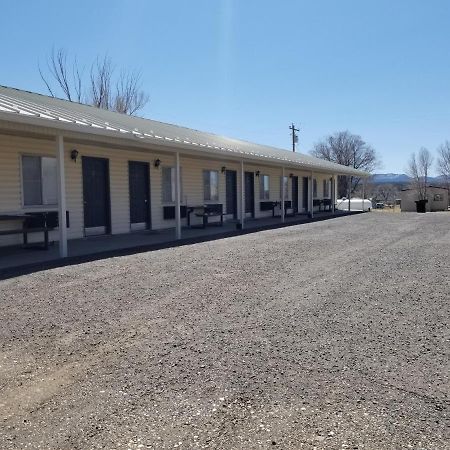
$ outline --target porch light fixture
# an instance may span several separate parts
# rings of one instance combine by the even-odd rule
[[[73,161],[76,162],[77,158],[79,154],[78,150],[76,149],[72,149],[74,150],[71,150],[70,156]]]
[[[291,172],[289,175],[290,178],[293,178],[294,176],[293,172],[292,174]]]
[[[160,164],[161,164],[161,160],[159,158],[154,161],[154,166],[155,168],[159,168]]]
[[[221,172],[224,173],[225,173],[226,169],[226,166],[222,166],[221,168]]]
[[[260,172],[258,169],[255,173],[256,177],[259,177],[260,176]]]

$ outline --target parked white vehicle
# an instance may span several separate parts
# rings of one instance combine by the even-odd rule
[[[372,207],[372,201],[368,199],[356,198],[350,198],[350,211],[371,211]],[[337,199],[336,204],[338,210],[347,211],[349,210],[349,199],[345,198]]]

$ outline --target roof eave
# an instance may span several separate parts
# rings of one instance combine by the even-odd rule
[[[312,164],[307,164],[293,161],[286,159],[255,155],[247,152],[236,150],[225,150],[215,151],[209,148],[183,142],[177,142],[173,140],[167,140],[163,138],[157,138],[141,137],[137,134],[130,132],[103,129],[90,126],[56,120],[44,119],[32,116],[24,116],[19,114],[0,111],[0,120],[8,123],[25,125],[38,127],[42,129],[53,130],[55,135],[61,134],[65,132],[78,133],[84,135],[117,139],[117,138],[124,139],[138,145],[143,148],[147,148],[150,150],[152,145],[158,145],[174,152],[182,150],[186,151],[190,151],[194,150],[198,153],[216,155],[223,155],[227,158],[251,161],[266,164],[276,165],[281,167],[311,171],[317,171],[337,175],[350,175],[361,177],[370,177],[369,173],[357,170],[353,168],[349,169],[334,163],[333,167],[327,168]]]

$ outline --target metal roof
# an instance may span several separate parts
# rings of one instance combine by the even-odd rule
[[[29,123],[35,125],[96,135],[126,138],[132,139],[135,143],[139,140],[148,144],[152,143],[176,149],[184,149],[200,153],[221,153],[231,157],[238,157],[263,162],[275,162],[279,164],[284,164],[288,167],[297,167],[308,170],[321,170],[337,174],[363,176],[370,175],[365,172],[300,153],[221,136],[179,126],[105,110],[91,106],[8,87],[0,86],[0,120],[5,120],[11,122]]]

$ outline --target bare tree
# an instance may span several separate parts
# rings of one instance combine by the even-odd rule
[[[84,69],[80,70],[76,57],[69,61],[67,53],[64,49],[53,50],[46,63],[47,69],[45,74],[39,65],[38,67],[40,75],[50,94],[55,97],[59,88],[62,92],[64,97],[69,100],[93,105],[99,108],[110,110],[130,115],[134,115],[145,107],[149,100],[149,95],[142,90],[141,72],[122,69],[117,76],[115,68],[109,56],[98,57],[91,66],[88,81],[84,75]]]
[[[316,144],[311,152],[313,156],[343,165],[348,166],[368,172],[372,172],[379,164],[375,150],[359,136],[351,134],[349,131],[342,131],[326,137],[323,141]],[[338,181],[338,196],[343,197],[347,195],[349,188],[351,188],[351,192],[356,192],[361,179],[357,177],[351,177],[351,181],[346,177],[339,176]]]
[[[450,189],[450,142],[448,140],[437,149],[438,154],[437,165],[439,173],[443,178],[447,189]]]
[[[63,91],[65,97],[70,101],[82,102],[82,79],[76,59],[71,64],[67,62],[67,54],[65,50],[59,48],[56,52],[53,48],[52,52],[46,63],[49,76],[55,81],[57,86]],[[54,97],[56,90],[44,75],[39,64],[38,66],[39,73],[47,88],[50,94]]]
[[[427,200],[427,193],[428,177],[429,171],[432,166],[433,162],[433,158],[431,154],[428,149],[422,147],[419,151],[417,157],[415,152],[412,154],[408,164],[407,173],[412,179],[411,184],[412,188],[416,190],[418,195],[418,200]]]
[[[112,97],[111,87],[111,83],[113,68],[110,58],[105,56],[103,60],[97,59],[95,63],[91,66],[90,75],[90,99],[92,104],[96,107],[109,110],[113,110],[111,95]]]
[[[148,95],[143,92],[140,88],[141,73],[137,72],[129,73],[122,70],[116,84],[116,94],[114,100],[114,111],[125,113],[133,115],[148,103]]]
[[[375,194],[376,199],[378,199],[387,204],[392,204],[398,196],[399,188],[398,186],[388,183],[390,184],[379,184],[376,189],[374,194]]]

